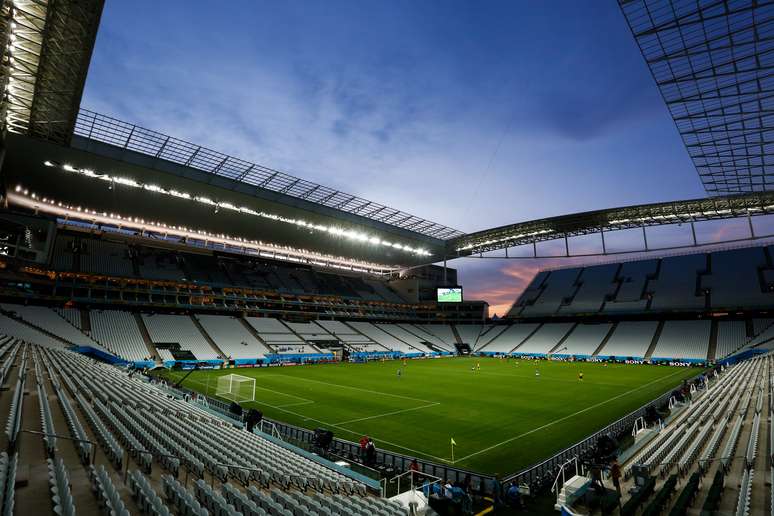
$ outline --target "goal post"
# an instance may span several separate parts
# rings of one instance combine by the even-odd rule
[[[216,396],[230,400],[238,403],[251,401],[255,401],[255,378],[252,378],[236,374],[227,374],[219,377],[217,381]]]

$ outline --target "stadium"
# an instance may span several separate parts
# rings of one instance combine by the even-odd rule
[[[771,99],[774,4],[763,1],[617,0],[620,22],[634,39],[707,195],[618,206],[528,220],[466,232],[351,193],[81,106],[104,7],[104,0],[0,0],[2,103],[0,152],[0,413],[5,421],[0,465],[1,514],[298,515],[513,514],[774,514],[774,355],[774,206]],[[454,268],[468,260],[542,264],[499,318]],[[663,244],[665,231],[683,236]]]

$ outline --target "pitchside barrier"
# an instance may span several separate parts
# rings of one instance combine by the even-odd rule
[[[595,448],[598,438],[608,434],[617,435],[632,428],[636,420],[643,416],[651,405],[659,405],[668,401],[672,394],[672,389],[581,441],[564,449],[548,459],[530,466],[518,472],[506,476],[500,480],[503,487],[510,482],[529,485],[533,489],[550,485],[561,465],[574,457],[580,457]],[[421,472],[455,482],[461,482],[469,475],[473,486],[482,486],[484,491],[491,492],[491,487],[494,477],[444,464],[424,460],[419,457],[405,455],[395,452],[377,449],[377,462],[395,468],[397,473],[407,471],[411,462],[416,459]],[[311,444],[314,440],[314,431],[270,419],[264,418],[274,424],[283,438],[297,442]],[[360,457],[360,444],[335,437],[330,448],[332,452],[338,455]],[[235,417],[229,411],[229,404],[217,399],[207,396],[208,406],[229,417]],[[203,395],[181,386],[177,390],[193,395]],[[704,373],[699,373],[689,381],[697,380]]]

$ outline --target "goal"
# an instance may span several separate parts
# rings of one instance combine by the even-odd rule
[[[237,374],[227,374],[219,377],[217,381],[216,394],[219,397],[231,400],[239,403],[251,401],[255,401],[255,379]]]

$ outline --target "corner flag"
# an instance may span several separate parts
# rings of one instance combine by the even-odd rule
[[[451,445],[457,445],[457,444],[453,437],[451,439]]]

